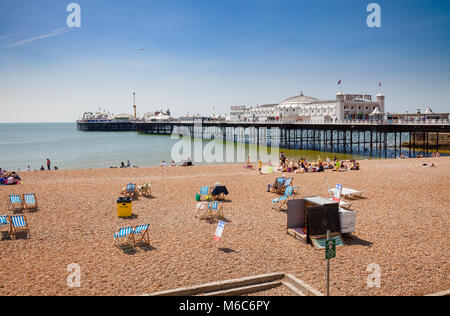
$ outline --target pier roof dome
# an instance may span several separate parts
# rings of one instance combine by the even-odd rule
[[[278,105],[281,107],[289,107],[295,105],[304,104],[308,104],[315,101],[317,101],[319,100],[310,96],[304,96],[302,92],[300,95],[289,98],[283,101]]]

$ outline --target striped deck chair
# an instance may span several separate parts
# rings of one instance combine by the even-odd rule
[[[219,202],[215,201],[208,204],[208,215],[212,217],[213,210],[214,211],[216,211],[218,216],[223,218],[224,217],[223,212],[223,202]]]
[[[285,181],[285,177],[277,177],[275,180],[275,181],[271,188],[271,192],[276,193],[278,193],[280,187],[282,187]]]
[[[38,206],[35,194],[34,193],[30,193],[28,194],[23,194],[24,208],[28,210],[37,210],[38,208]]]
[[[207,198],[209,197],[210,189],[212,187],[208,186],[202,186],[200,190],[200,191],[199,195],[200,193],[201,198],[203,197]]]
[[[145,183],[140,190],[139,194],[140,193],[143,197],[144,195],[147,196],[151,196],[151,183]]]
[[[10,216],[10,236],[16,238],[17,234],[20,234],[25,233],[27,237],[29,237],[30,231],[26,220],[25,215],[12,215],[14,216]]]
[[[291,185],[292,187],[292,183],[294,179],[295,178],[286,178],[286,179],[282,185],[278,188],[277,193],[282,195],[283,194],[285,193],[286,188],[290,187]]]
[[[137,198],[138,192],[136,188],[136,184],[131,183],[130,182],[122,193],[124,195],[127,197]]]
[[[1,215],[0,218],[0,228],[3,228],[9,226],[8,219],[8,215]]]
[[[24,209],[24,204],[20,195],[9,195],[10,205],[10,210],[12,210],[14,212],[22,212]]]
[[[287,187],[283,196],[278,198],[273,199],[272,202],[273,206],[277,211],[281,211],[284,206],[287,206],[287,202],[291,197],[294,193],[295,195],[294,189],[298,187],[288,186],[290,187]]]
[[[135,248],[134,231],[133,227],[129,226],[131,227],[121,228],[120,227],[119,232],[118,232],[114,234],[114,238],[117,244],[117,247],[123,251],[124,251],[124,247],[127,247],[133,249]]]
[[[143,243],[149,246],[150,244],[148,232],[149,224],[145,224],[147,225],[139,225],[135,227],[134,232],[134,237],[135,243]],[[137,236],[141,237],[137,240],[136,241],[136,236]]]

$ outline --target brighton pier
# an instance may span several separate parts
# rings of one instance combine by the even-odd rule
[[[387,158],[397,157],[401,153],[413,158],[419,153],[426,155],[431,152],[438,151],[441,145],[439,140],[444,133],[450,135],[450,124],[448,120],[436,121],[410,121],[400,122],[378,121],[345,121],[323,122],[311,122],[291,120],[283,120],[267,122],[237,122],[211,121],[200,119],[191,121],[135,122],[135,131],[146,134],[159,135],[172,135],[205,139],[223,139],[224,141],[243,142],[251,144],[266,145],[277,144],[280,148],[289,149],[305,149],[336,153],[348,153],[372,157]],[[124,123],[84,123],[78,122],[78,129],[86,131],[116,131],[125,130],[120,127],[111,126]]]

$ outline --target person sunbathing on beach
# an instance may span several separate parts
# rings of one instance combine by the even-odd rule
[[[336,161],[334,167],[333,166],[333,171],[338,171],[340,169],[341,165],[339,161]]]
[[[294,160],[292,159],[289,163],[288,167],[287,168],[287,172],[290,173],[294,171]]]
[[[348,167],[345,165],[344,161],[341,161],[340,166],[341,167],[337,170],[341,172],[345,171],[348,171]]]
[[[244,168],[250,169],[254,168],[253,167],[250,162],[250,156],[248,156],[246,162],[246,166],[245,164]]]
[[[268,184],[268,192],[278,192],[279,189],[283,186],[285,181],[286,181],[286,176],[284,175],[280,178],[276,178],[273,184]]]
[[[359,170],[360,168],[359,163],[354,160],[352,160],[349,168],[351,170]]]

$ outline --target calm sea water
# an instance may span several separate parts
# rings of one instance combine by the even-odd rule
[[[0,124],[0,146],[1,150],[0,167],[7,170],[23,170],[29,165],[32,169],[39,169],[41,165],[46,166],[46,159],[49,158],[52,162],[52,167],[57,166],[61,169],[81,169],[118,167],[122,161],[130,160],[132,166],[159,166],[163,160],[170,163],[172,146],[179,141],[168,136],[145,135],[134,132],[87,132],[77,131],[75,123],[25,123],[21,124]],[[301,156],[310,159],[316,159],[318,154],[324,157],[332,155],[313,151],[291,151],[286,151],[288,157],[297,160]],[[361,158],[356,156],[338,154],[338,158],[347,159],[352,157]],[[209,142],[205,141],[204,146]]]

